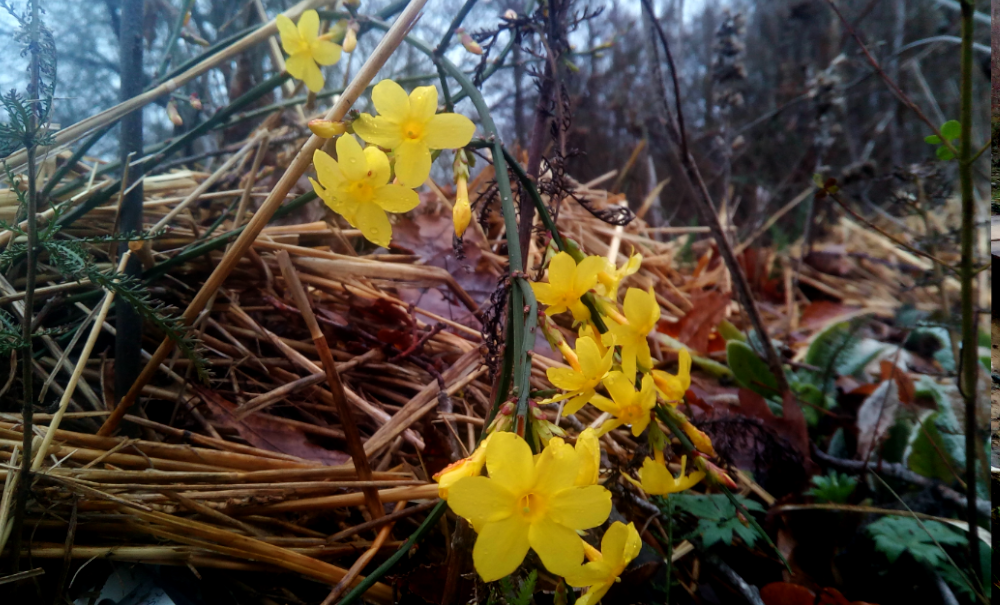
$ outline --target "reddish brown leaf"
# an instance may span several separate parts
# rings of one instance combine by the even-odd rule
[[[679,320],[678,339],[696,352],[704,354],[709,353],[709,337],[725,316],[725,310],[730,301],[729,295],[714,291],[694,293],[691,298],[694,308]]]
[[[876,383],[865,383],[867,384],[862,384],[848,391],[848,394],[853,395],[857,395],[866,397],[871,395],[879,385]]]
[[[835,302],[823,300],[819,300],[811,303],[804,308],[800,317],[800,326],[805,329],[810,330],[818,329],[826,326],[838,320],[857,314],[861,309],[854,307],[843,305]]]
[[[804,415],[799,404],[791,393],[786,393],[782,404],[783,417],[779,418],[774,415],[761,395],[742,387],[739,391],[740,411],[745,415],[758,418],[779,435],[787,440],[791,446],[799,452],[808,466],[812,467],[807,427]]]
[[[815,594],[810,590],[803,586],[785,582],[774,582],[764,586],[760,590],[760,597],[766,605],[813,605]]]
[[[881,380],[895,379],[899,392],[900,401],[905,404],[909,404],[913,402],[915,397],[915,387],[912,379],[909,374],[898,367],[888,360],[880,360],[880,366]]]

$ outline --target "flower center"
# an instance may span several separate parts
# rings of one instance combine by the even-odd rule
[[[529,493],[520,498],[518,505],[521,515],[528,520],[532,521],[541,517],[544,513],[544,499],[538,495],[533,493]]]
[[[643,417],[644,414],[648,413],[639,406],[631,405],[622,409],[621,419],[625,420],[630,424]]]
[[[374,192],[374,188],[366,181],[355,181],[349,187],[352,194],[358,201],[367,202],[372,200]]]
[[[424,127],[422,123],[415,121],[407,121],[402,126],[402,131],[404,138],[411,140],[419,139],[423,136]]]

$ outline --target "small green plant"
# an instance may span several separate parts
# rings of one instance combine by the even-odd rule
[[[703,548],[707,549],[719,543],[730,545],[734,537],[738,537],[749,547],[753,547],[760,536],[750,524],[743,520],[737,509],[725,494],[699,495],[678,494],[670,497],[675,512],[687,515],[697,520],[697,526],[685,539],[698,538]],[[764,507],[755,501],[736,496],[740,503],[749,511],[764,512]],[[666,510],[665,503],[660,509]]]
[[[946,161],[956,158],[954,154],[948,147],[944,145],[942,138],[936,135],[931,135],[924,138],[926,143],[933,145],[937,145],[936,154],[939,160]],[[940,126],[940,131],[945,140],[953,143],[959,139],[961,135],[961,123],[956,120],[949,120]]]
[[[967,543],[965,536],[950,528],[944,523],[928,520],[921,523],[910,517],[885,517],[867,526],[867,533],[873,538],[876,550],[884,554],[889,563],[893,563],[905,552],[909,552],[915,561],[932,569],[954,589],[964,597],[971,599],[975,596],[967,574],[960,573],[955,564],[944,550],[945,546],[956,546],[955,553],[964,552]],[[988,587],[990,551],[984,543],[979,543],[980,559],[984,564],[982,575],[985,584],[984,588]]]
[[[857,478],[833,471],[824,476],[817,475],[812,478],[813,487],[806,491],[807,495],[813,496],[819,503],[826,503],[845,504],[854,491],[858,482]]]
[[[500,594],[491,594],[488,604],[497,604],[502,603],[506,605],[530,605],[533,601],[533,596],[537,580],[537,570],[533,569],[524,581],[519,582],[516,589],[510,575],[499,580],[500,588]]]

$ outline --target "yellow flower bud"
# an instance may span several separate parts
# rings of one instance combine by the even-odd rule
[[[202,102],[196,93],[192,93],[189,97],[189,103],[192,108],[200,112],[203,108]]]
[[[460,28],[455,32],[459,34],[460,40],[465,49],[469,52],[476,55],[481,55],[483,51],[480,45],[463,29]]]
[[[460,177],[457,181],[456,186],[457,191],[455,204],[453,210],[453,218],[455,233],[457,237],[461,238],[470,223],[472,214],[468,193],[467,182],[465,178]]]
[[[338,122],[322,119],[313,119],[308,124],[309,129],[317,136],[327,139],[344,134],[346,131],[346,125],[342,122]]]
[[[344,52],[350,53],[356,48],[357,40],[357,34],[354,27],[348,27],[345,34],[344,41],[342,47]]]
[[[176,126],[182,126],[184,122],[179,112],[175,101],[172,100],[167,103],[166,109],[168,117],[172,123]]]

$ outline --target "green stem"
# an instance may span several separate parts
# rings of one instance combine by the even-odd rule
[[[439,45],[434,49],[433,54],[436,57],[442,57],[447,48],[454,33],[460,26],[478,0],[467,0],[449,25]]]
[[[961,3],[962,21],[960,122],[961,132],[959,155],[959,173],[962,205],[961,254],[960,272],[961,281],[962,344],[959,383],[960,391],[965,401],[966,488],[969,560],[973,581],[977,582],[981,570],[978,543],[977,488],[976,463],[979,458],[976,394],[979,365],[978,356],[977,315],[974,308],[974,278],[975,208],[971,140],[973,115],[972,111],[973,45],[975,0],[965,0]]]
[[[164,50],[163,55],[155,73],[160,74],[165,69],[184,25],[186,15],[193,7],[195,0],[187,0],[173,26],[169,35],[167,44]]]
[[[665,589],[665,597],[664,601],[665,605],[669,605],[673,572],[672,558],[673,554],[673,504],[672,500],[668,495],[667,499],[667,531],[666,556],[665,558],[667,583]]]
[[[47,199],[49,195],[57,184],[68,174],[89,149],[111,130],[113,124],[97,131],[90,135],[71,156],[48,180],[45,186],[39,196],[39,199],[43,200]]]
[[[424,521],[399,549],[354,588],[343,597],[338,605],[350,605],[363,596],[365,592],[383,576],[424,537],[443,515],[448,507],[446,501],[440,501],[431,511]]]

